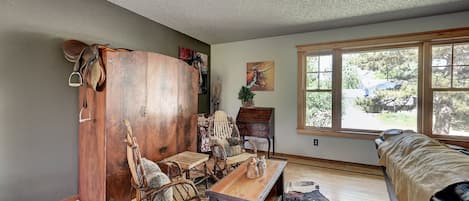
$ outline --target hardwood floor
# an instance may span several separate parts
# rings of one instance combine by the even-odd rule
[[[289,182],[302,181],[312,181],[320,186],[320,192],[331,201],[389,201],[387,190],[383,175],[379,167],[375,167],[341,162],[337,162],[311,159],[305,159],[294,157],[285,157],[289,162],[284,173],[286,186]]]
[[[285,190],[288,190],[288,182],[312,181],[319,185],[321,193],[331,201],[389,201],[389,196],[381,167],[366,165],[352,163],[311,158],[277,153],[274,158],[286,160],[288,161],[284,174],[284,178]],[[257,155],[265,155],[265,152],[260,151]],[[201,184],[201,192],[205,191]]]
[[[379,167],[370,166],[350,163],[300,157],[292,156],[281,154],[276,154],[275,157],[287,160],[288,163],[284,173],[285,185],[287,186],[284,190],[288,190],[288,182],[312,181],[320,186],[320,192],[331,201],[389,201],[388,194],[382,171]],[[205,186],[202,184],[198,186],[201,192],[205,192]],[[75,201],[78,197],[73,197],[64,200],[71,200]]]

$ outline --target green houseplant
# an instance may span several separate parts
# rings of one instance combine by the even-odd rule
[[[242,86],[238,94],[238,100],[239,98],[242,102],[243,107],[252,107],[254,105],[253,100],[253,99],[255,95],[251,90],[251,88],[244,86]]]

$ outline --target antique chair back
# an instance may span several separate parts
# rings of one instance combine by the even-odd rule
[[[142,160],[138,145],[136,142],[136,138],[133,136],[132,129],[129,122],[127,120],[123,120],[127,130],[126,140],[127,144],[127,157],[128,163],[132,178],[132,185],[136,190],[136,195],[137,193],[136,199],[137,201],[141,200],[142,196],[142,190],[147,188],[147,181],[145,175],[145,171],[142,162]]]
[[[229,117],[224,111],[216,111],[209,119],[209,127],[208,129],[210,141],[210,146],[212,153],[212,157],[215,161],[213,171],[219,175],[223,176],[227,174],[235,167],[240,163],[245,161],[252,157],[257,156],[257,149],[255,145],[252,141],[248,141],[251,145],[253,149],[254,153],[247,153],[244,149],[244,145],[245,141],[241,139],[238,128],[233,118]],[[239,145],[237,149],[232,147],[231,145],[227,146],[226,143],[232,143],[228,140],[238,141]]]
[[[233,137],[239,138],[239,132],[236,125],[233,121],[232,118],[227,116],[226,112],[222,111],[216,111],[213,116],[213,121],[210,121],[212,125],[209,125],[210,129],[209,131],[210,137],[210,138],[221,139],[219,140],[227,139]]]
[[[171,182],[163,185],[157,188],[150,188],[143,163],[143,162],[136,139],[133,135],[131,125],[127,120],[123,120],[127,130],[126,140],[127,144],[127,158],[129,167],[131,174],[131,180],[133,188],[136,190],[136,198],[132,201],[152,201],[155,199],[160,200],[163,198],[157,196],[158,194],[163,193],[170,189],[172,193],[172,200],[177,201],[201,200],[200,194],[194,184],[190,180],[183,179],[180,165],[175,162],[169,161],[158,163],[158,165],[163,165],[168,167],[168,174],[170,174]],[[175,172],[176,175],[171,176],[170,172]]]

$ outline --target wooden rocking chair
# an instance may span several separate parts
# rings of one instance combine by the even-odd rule
[[[239,131],[233,118],[228,116],[224,111],[216,111],[211,118],[209,116],[209,129],[208,127],[210,142],[210,147],[212,152],[211,157],[215,160],[214,165],[213,172],[217,175],[225,176],[235,168],[241,163],[247,160],[252,157],[257,157],[257,149],[255,145],[252,141],[248,140],[243,141],[240,137]],[[225,142],[233,139],[235,139],[240,142],[241,152],[237,154],[229,154],[228,147],[221,142]],[[246,152],[244,145],[246,141],[251,145],[253,149],[253,153]]]
[[[143,162],[136,139],[133,135],[131,127],[129,122],[125,120],[124,122],[127,128],[127,134],[126,138],[127,146],[127,158],[132,178],[131,180],[132,186],[136,191],[136,197],[131,201],[153,201],[158,196],[171,192],[172,196],[172,200],[177,201],[193,201],[191,200],[200,201],[201,199],[199,193],[193,182],[185,179],[182,174],[182,169],[178,163],[169,161],[157,163],[160,166],[167,167],[168,183],[157,187],[150,187],[149,182],[148,173],[145,172],[145,168]],[[167,198],[162,200],[168,200]]]

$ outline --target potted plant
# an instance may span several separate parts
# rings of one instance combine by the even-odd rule
[[[238,94],[238,100],[239,98],[242,102],[243,107],[250,107],[254,106],[253,99],[255,95],[251,90],[251,88],[244,86],[242,86]]]

